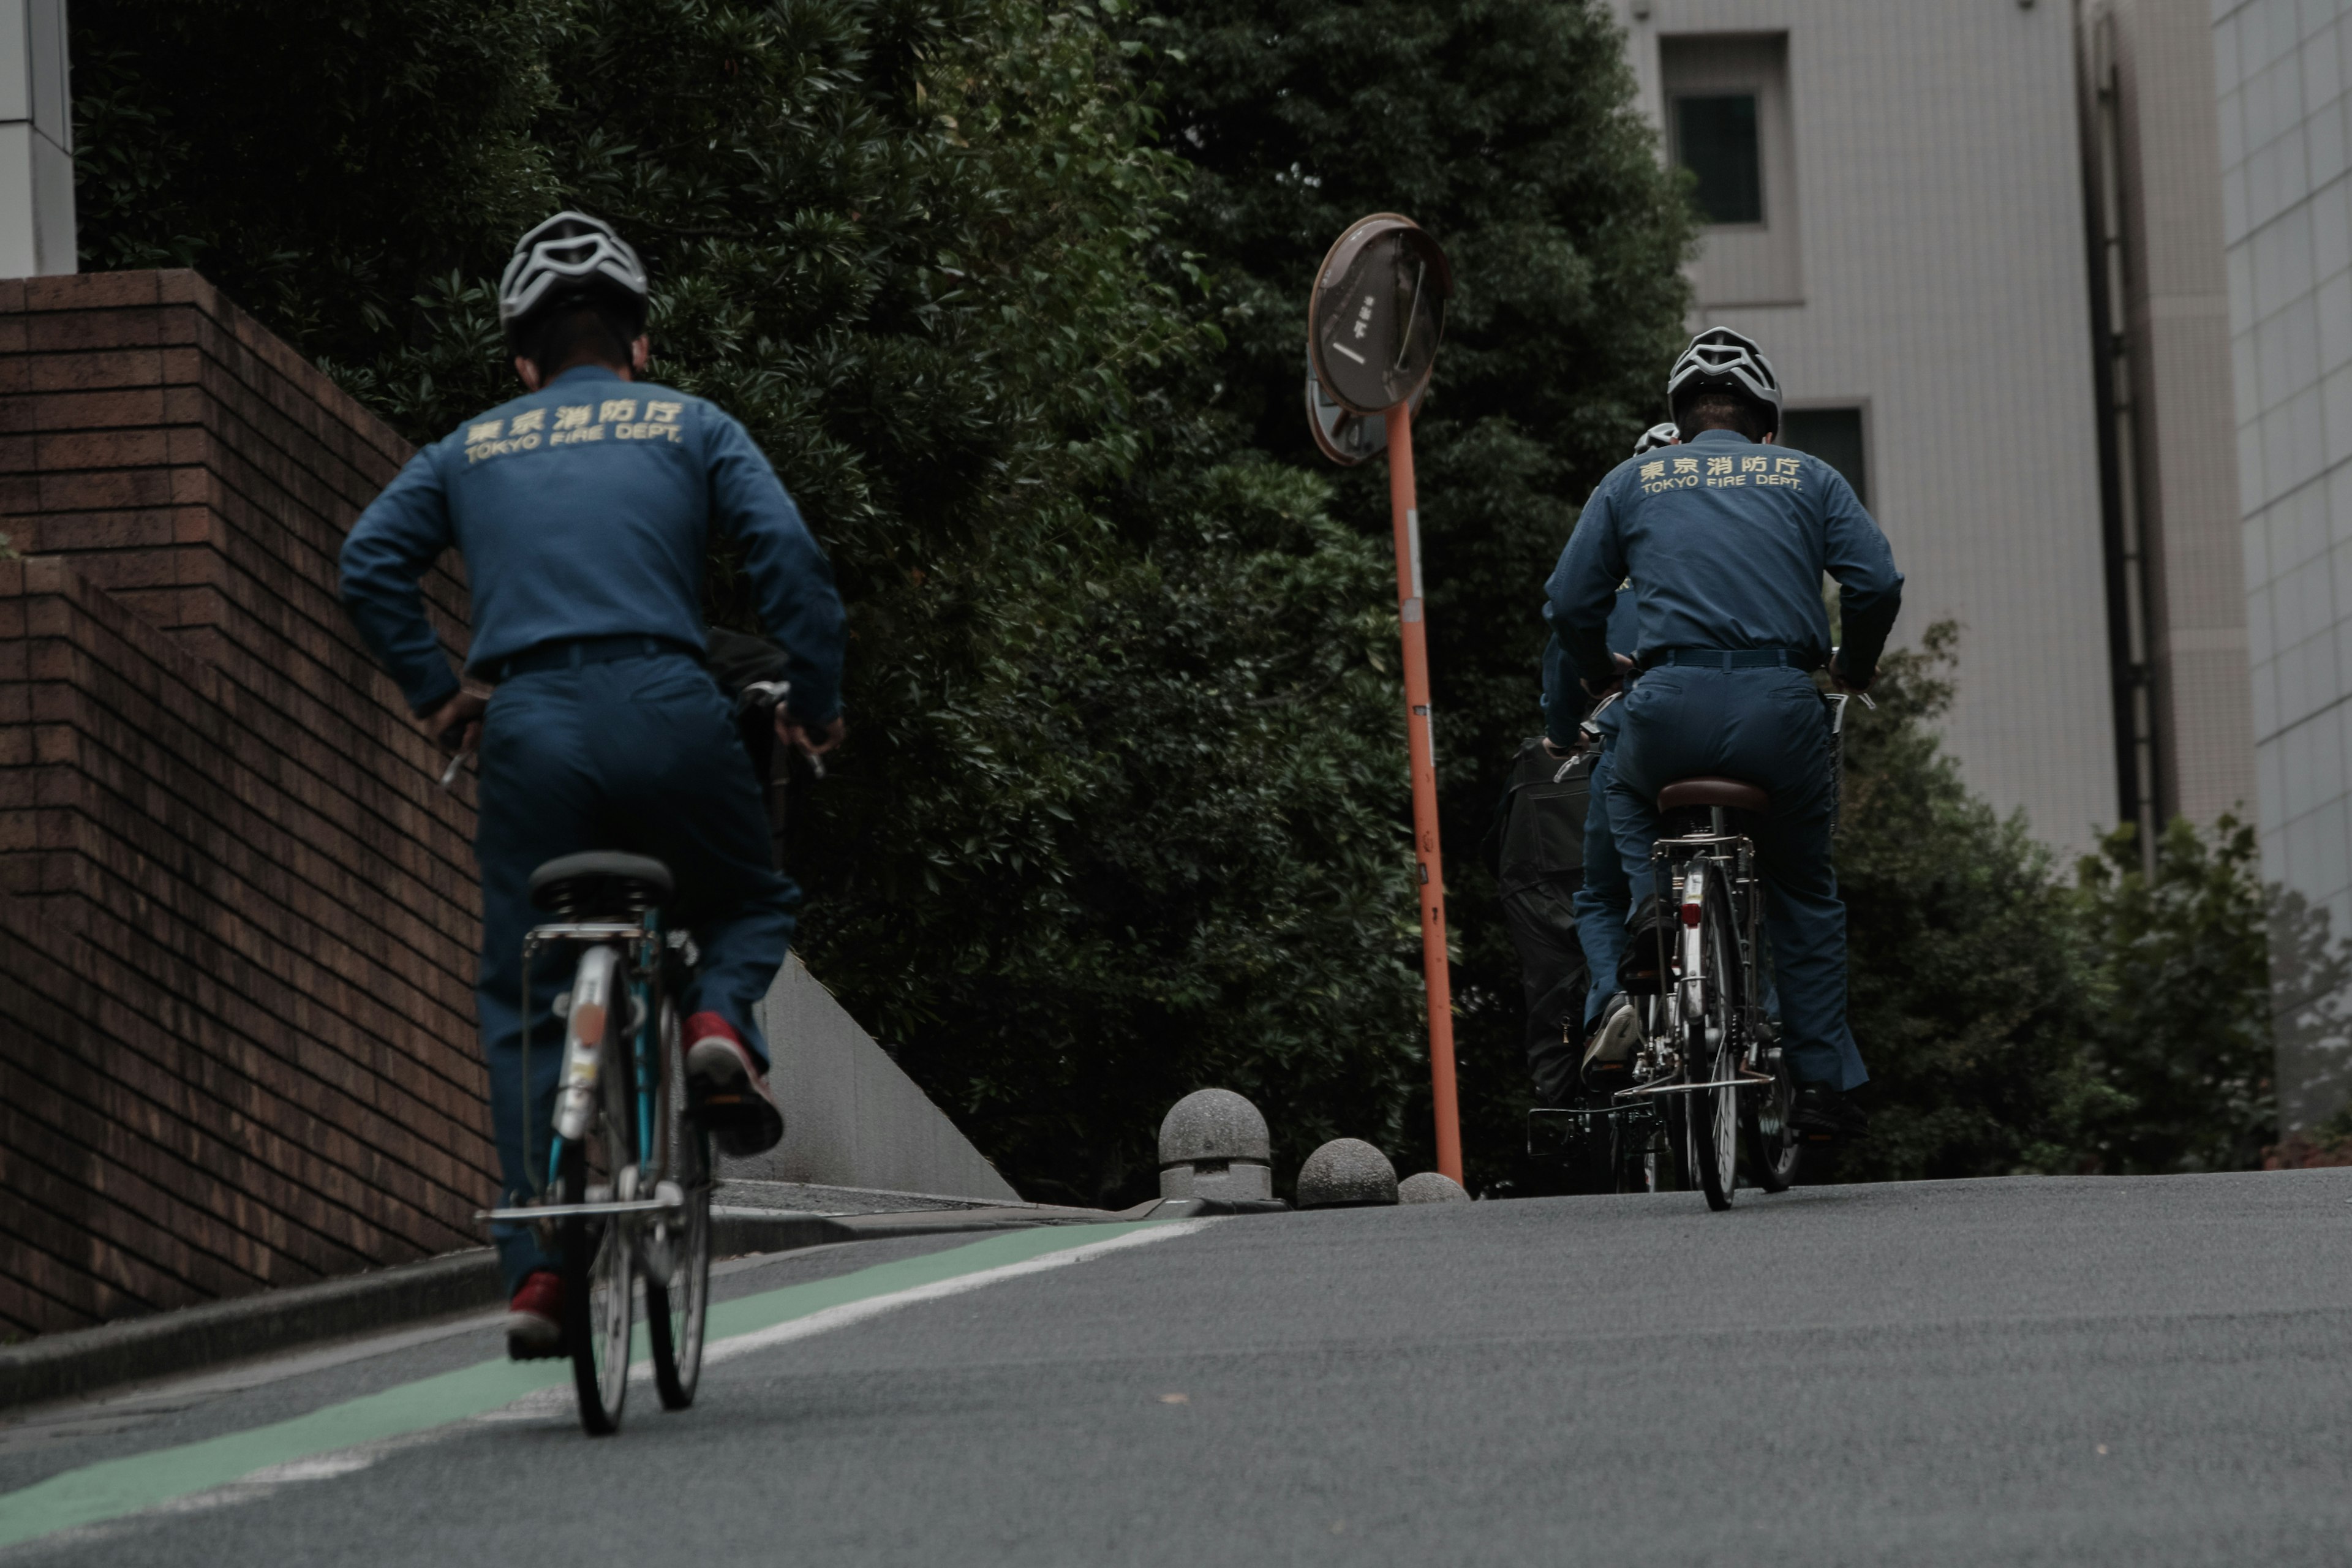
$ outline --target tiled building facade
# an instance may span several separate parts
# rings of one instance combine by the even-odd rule
[[[2228,271],[2252,696],[2264,875],[2329,911],[2335,932],[2352,931],[2352,16],[2341,0],[2212,0],[2210,23]],[[2334,1063],[2341,1041],[2309,1037],[2301,1019],[2314,1000],[2293,973],[2276,974],[2283,1113],[2291,1126],[2328,1115],[2345,1097]]]

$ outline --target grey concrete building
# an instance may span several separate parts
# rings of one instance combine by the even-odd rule
[[[2081,8],[2080,45],[2085,184],[2094,245],[2092,277],[2110,570],[2110,630],[2117,706],[2119,773],[2126,814],[2149,826],[2177,815],[2205,825],[2229,811],[2246,818],[2256,809],[2254,780],[2221,192],[2206,0],[2088,0]]]
[[[2352,179],[2347,179],[2347,79],[2352,79],[2352,25],[2340,0],[2210,0],[2209,43],[2217,91],[2221,205],[2226,246],[2252,715],[2264,874],[2329,912],[2336,933],[2352,931],[2352,730],[2346,721],[2352,684]],[[2330,1024],[2327,989],[2296,962],[2295,943],[2273,941],[2273,973],[2283,1122],[2292,1128],[2332,1114],[2347,1099],[2342,1031]]]
[[[1961,624],[1958,697],[1945,734],[1971,786],[2004,811],[2021,807],[2043,842],[2074,850],[2119,820],[2210,819],[2252,796],[2220,226],[2212,130],[2193,81],[2184,87],[2203,0],[2116,0],[2127,22],[2167,12],[2153,42],[2120,57],[2124,89],[2186,92],[2193,112],[2115,121],[2115,100],[2087,89],[2088,20],[2066,0],[1616,0],[1643,100],[1669,157],[1693,170],[1712,224],[1695,273],[1698,323],[1727,323],[1756,335],[1775,357],[1792,397],[1789,438],[1846,468],[1885,528],[1910,581],[1898,642],[1945,618]],[[2201,147],[2205,171],[2179,185],[2139,178],[2154,160],[2194,161]]]
[[[76,228],[65,0],[0,0],[0,279],[77,271]]]
[[[1945,732],[1970,785],[2004,811],[2021,807],[2044,842],[2078,849],[2118,818],[2117,765],[2091,312],[2071,16],[2066,5],[1970,0],[1616,0],[1643,99],[1669,156],[1698,174],[1701,203],[1716,217],[1696,271],[1697,324],[1729,324],[1758,338],[1775,360],[1795,411],[1788,437],[1846,468],[1886,531],[1909,583],[1896,642],[1912,643],[1937,619],[1960,623],[1958,696]]]

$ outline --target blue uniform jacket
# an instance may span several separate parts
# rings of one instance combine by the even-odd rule
[[[1811,455],[1748,441],[1733,431],[1708,430],[1685,444],[1630,458],[1606,476],[1589,500],[1548,584],[1547,617],[1580,673],[1596,688],[1614,678],[1606,627],[1619,584],[1631,577],[1639,607],[1639,655],[1644,661],[1673,648],[1781,648],[1825,660],[1831,635],[1821,587],[1824,572],[1840,584],[1843,671],[1852,684],[1869,680],[1899,608],[1903,580],[1881,531],[1835,469]]]
[[[468,669],[484,671],[537,644],[620,635],[649,635],[699,650],[706,646],[699,598],[710,530],[740,541],[763,621],[790,655],[791,712],[803,722],[824,724],[838,712],[845,617],[829,563],[770,465],[740,423],[705,400],[591,365],[569,369],[542,389],[486,412],[418,453],[358,519],[341,552],[343,600],[365,640],[418,714],[432,710],[457,691],[457,680],[422,608],[419,577],[453,543],[465,557],[473,613]]]

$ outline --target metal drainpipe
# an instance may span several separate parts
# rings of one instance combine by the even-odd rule
[[[2111,15],[2101,15],[2094,31],[2097,190],[2095,203],[2105,284],[2105,341],[2109,357],[2110,418],[2116,454],[2116,467],[2126,621],[2126,671],[2135,775],[2136,817],[2143,872],[2152,883],[2157,870],[2157,784],[2144,524],[2137,465],[2138,444],[2126,289],[2126,260],[2122,235],[2119,116]]]

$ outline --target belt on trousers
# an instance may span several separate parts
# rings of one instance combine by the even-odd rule
[[[630,658],[656,657],[667,654],[680,654],[699,661],[702,656],[690,646],[667,638],[642,635],[622,635],[541,643],[492,665],[485,672],[495,681],[503,681],[523,674],[569,668]]]
[[[1665,665],[1729,669],[1773,668],[1784,667],[1806,670],[1821,668],[1822,661],[1817,653],[1784,648],[1717,649],[1684,647],[1664,649],[1643,658],[1644,668]]]

